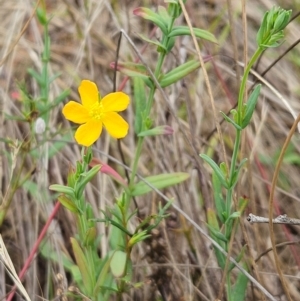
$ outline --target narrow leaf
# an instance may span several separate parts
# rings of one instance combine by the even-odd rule
[[[232,301],[236,301],[245,300],[245,296],[249,279],[248,278],[244,273],[240,272],[239,271],[236,282],[233,288],[232,295]],[[246,268],[245,266],[244,268]]]
[[[58,184],[54,184],[49,186],[49,189],[57,192],[63,193],[72,197],[74,196],[74,189],[70,187]]]
[[[226,121],[231,124],[238,130],[242,130],[242,127],[240,126],[233,120],[224,113],[225,112],[220,111],[221,114]]]
[[[170,126],[166,125],[162,126],[160,126],[153,128],[152,129],[141,132],[137,135],[140,137],[152,136],[165,135],[172,135],[174,131]]]
[[[210,208],[208,208],[207,213],[208,226],[210,233],[212,237],[219,245],[223,247],[224,243],[217,238],[214,234],[214,233],[218,231],[219,233],[219,227],[216,215],[214,211]],[[219,249],[214,247],[215,253],[219,266],[223,269],[224,269],[226,260],[226,257],[221,253]]]
[[[168,174],[163,174],[152,176],[145,178],[145,179],[149,184],[157,189],[160,189],[169,187],[180,183],[184,181],[190,177],[191,176],[187,173],[180,172],[176,173]],[[151,191],[152,191],[152,189],[149,185],[142,181],[141,181],[136,184],[133,187],[131,192],[132,196],[136,196],[143,195]]]
[[[60,195],[58,198],[58,200],[64,207],[70,211],[75,213],[79,213],[79,211],[76,205],[76,203],[75,205],[73,201],[68,198],[68,197],[64,195]]]
[[[167,35],[168,32],[167,27],[163,18],[158,14],[147,8],[143,7],[138,7],[140,8],[136,8],[133,12],[135,16],[136,15],[153,22],[156,25],[160,28],[165,35]]]
[[[162,76],[159,80],[159,82],[162,88],[166,87],[178,81],[183,78],[200,67],[200,62],[197,60],[191,60],[175,68],[166,74]]]
[[[220,241],[227,243],[228,241],[228,240],[225,236],[224,234],[219,231],[217,231],[214,229],[209,225],[207,225],[210,231],[211,236],[213,237],[215,241],[217,241],[220,245]]]
[[[57,106],[59,104],[65,99],[67,98],[65,97],[68,97],[70,93],[70,91],[71,90],[67,89],[65,90],[58,96],[53,100],[53,106]]]
[[[139,34],[139,37],[143,40],[160,48],[161,49],[163,49],[164,51],[168,51],[167,50],[164,45],[157,41],[152,40],[141,34]]]
[[[109,255],[104,258],[103,259],[100,265],[99,270],[100,271],[95,287],[94,291],[94,295],[99,295],[99,291],[107,289],[113,291],[114,291],[118,292],[116,284],[111,273],[109,273],[110,264],[110,260]]]
[[[222,185],[226,188],[228,188],[228,186],[227,181],[226,181],[222,172],[218,165],[208,156],[205,154],[200,154],[200,157],[206,161],[211,167],[218,177]]]
[[[81,174],[81,177],[79,182],[77,182],[78,186],[77,184],[76,190],[78,193],[78,195],[81,195],[85,187],[92,179],[100,170],[102,166],[100,165],[94,165],[90,170],[85,173]]]
[[[76,262],[78,266],[81,273],[82,279],[82,280],[89,296],[92,294],[93,286],[93,279],[88,267],[88,264],[84,254],[79,244],[75,238],[71,237],[70,239]]]
[[[207,40],[214,43],[218,43],[217,40],[213,34],[205,30],[197,28],[193,28],[193,31],[196,37],[199,38]],[[184,35],[188,35],[191,36],[190,28],[187,26],[174,26],[172,30],[169,34],[168,36],[171,37]]]
[[[255,109],[257,103],[261,88],[261,84],[260,84],[258,85],[257,85],[251,94],[247,103],[246,108],[245,115],[242,122],[242,126],[241,126],[243,129],[249,124]]]
[[[224,213],[226,209],[225,202],[222,195],[222,186],[220,182],[218,177],[215,172],[213,172],[212,177],[213,192],[214,196],[214,200],[217,212],[218,217],[222,223],[225,223],[225,219],[223,213]]]
[[[170,24],[171,19],[168,13],[168,12],[164,6],[159,5],[158,8],[158,13],[161,17],[163,21],[164,19],[164,23],[168,26],[169,22]]]
[[[32,77],[36,79],[36,81],[40,84],[38,85],[42,85],[43,81],[43,80],[40,74],[37,73],[34,69],[30,68],[26,71],[32,76]]]

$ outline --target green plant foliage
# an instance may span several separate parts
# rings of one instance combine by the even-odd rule
[[[86,292],[88,295],[92,295],[93,289],[93,285],[94,281],[90,271],[90,268],[82,249],[76,239],[71,237],[70,239],[71,241],[73,251],[75,256],[76,262],[80,271]]]
[[[194,71],[200,67],[200,62],[196,60],[191,60],[175,68],[166,74],[162,75],[161,76],[159,80],[160,86],[162,87],[166,87],[177,82],[185,77],[189,74]]]
[[[113,275],[118,278],[123,276],[125,272],[126,269],[127,257],[126,253],[118,250],[114,252],[110,261],[110,267]]]
[[[199,38],[215,43],[217,43],[217,40],[214,35],[209,32],[208,31],[197,28],[193,28],[193,31],[196,37]],[[182,36],[185,35],[191,35],[190,28],[187,26],[174,26],[172,30],[168,35],[168,37]]]
[[[248,102],[245,104],[244,109],[244,115],[241,126],[243,129],[249,124],[255,109],[257,103],[261,88],[261,85],[257,85],[254,89],[249,98]]]
[[[181,172],[182,173],[164,174],[163,174],[147,177],[144,180],[148,182],[141,181],[137,183],[132,187],[131,194],[134,196],[138,196],[143,195],[153,190],[152,186],[153,187],[157,189],[161,189],[169,187],[180,183],[188,179],[189,178],[189,174]],[[149,186],[150,183],[152,187]]]

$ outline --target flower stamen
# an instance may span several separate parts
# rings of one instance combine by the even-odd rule
[[[99,120],[103,119],[104,115],[103,110],[103,106],[101,102],[97,102],[93,104],[90,108],[89,113],[90,117],[94,119]]]

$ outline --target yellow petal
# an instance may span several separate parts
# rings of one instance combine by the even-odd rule
[[[114,112],[110,112],[106,114],[102,121],[108,133],[114,138],[122,138],[126,136],[127,135],[129,126],[127,122],[118,114]]]
[[[103,106],[103,112],[117,112],[125,110],[128,107],[130,100],[128,95],[122,92],[115,92],[107,95],[101,100],[101,102]]]
[[[83,106],[89,110],[89,109],[94,103],[99,101],[99,94],[98,89],[95,83],[91,81],[87,80],[83,80],[80,85],[78,89],[82,103]]]
[[[67,119],[75,123],[81,124],[86,122],[91,119],[89,115],[89,113],[86,108],[85,108],[80,104],[74,101],[69,101],[64,107],[62,111],[62,112],[66,119]]]
[[[102,122],[100,121],[90,120],[92,121],[88,121],[86,124],[80,125],[75,134],[75,138],[78,144],[82,145],[87,147],[91,145],[100,137],[102,130]]]

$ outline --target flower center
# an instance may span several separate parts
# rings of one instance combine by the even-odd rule
[[[93,104],[90,108],[89,113],[90,117],[97,120],[101,120],[104,116],[103,110],[103,106],[101,102],[97,102]]]

